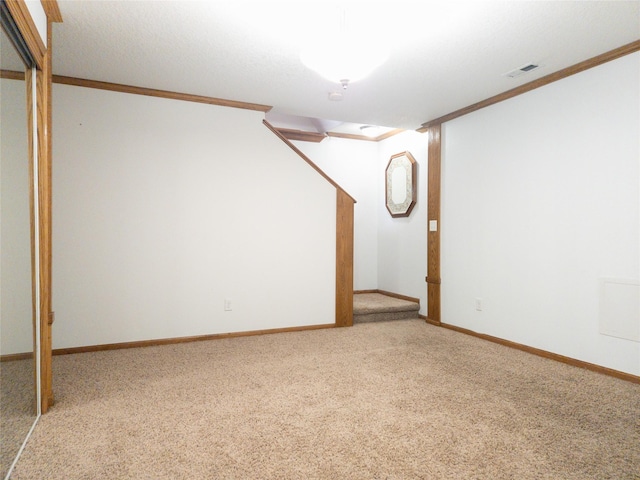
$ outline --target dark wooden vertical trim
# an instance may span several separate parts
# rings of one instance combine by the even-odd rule
[[[440,299],[440,231],[441,227],[440,216],[441,192],[441,124],[428,127],[428,232],[427,237],[428,241],[427,274],[427,300],[428,306],[427,322],[437,325],[441,324]],[[430,225],[433,220],[438,223],[435,231],[431,231]]]
[[[341,189],[336,189],[337,194],[336,239],[336,326],[340,327],[353,326],[353,262],[354,240],[354,200]]]

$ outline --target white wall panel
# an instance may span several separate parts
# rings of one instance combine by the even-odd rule
[[[355,215],[354,289],[359,290],[378,289],[409,296],[420,298],[421,313],[426,315],[427,302],[426,293],[426,221],[427,177],[427,136],[413,131],[407,131],[377,143],[365,141],[334,138],[328,138],[319,143],[296,142],[298,147],[351,194],[356,198]],[[385,206],[385,169],[392,155],[405,151],[411,152],[418,164],[417,172],[418,196],[417,203],[408,218],[392,218]]]
[[[444,124],[443,136],[442,245],[442,318],[444,322],[634,374],[640,374],[640,343],[605,335],[599,332],[599,286],[604,277],[638,282],[640,262],[639,209],[640,53],[635,53]],[[475,310],[475,298],[482,299],[482,311]]]
[[[378,256],[377,219],[381,188],[381,180],[378,175],[377,146],[374,142],[357,141],[333,137],[328,137],[320,143],[304,142],[295,142],[296,146],[302,151],[328,175],[347,191],[357,202],[354,208],[354,290],[378,289]]]
[[[408,131],[380,142],[378,172],[381,196],[378,203],[379,281],[379,289],[413,297],[420,298],[420,314],[427,315],[427,285],[425,281],[427,270],[427,164],[428,135],[413,131]],[[417,202],[409,217],[391,217],[385,205],[385,170],[391,156],[408,150],[417,161]]]
[[[37,29],[40,36],[45,46],[47,46],[47,17],[41,2],[40,0],[25,0],[26,5]]]
[[[55,84],[54,89],[53,246],[53,307],[56,313],[53,335],[54,348],[331,323],[335,322],[335,189],[262,124],[263,113]],[[231,300],[232,311],[224,311],[224,299]]]

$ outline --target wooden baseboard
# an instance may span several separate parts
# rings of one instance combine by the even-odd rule
[[[542,357],[577,367],[582,368],[628,381],[633,383],[640,384],[640,376],[634,375],[605,367],[547,351],[515,342],[492,336],[480,333],[464,328],[444,323],[442,323],[438,326],[451,330],[469,335],[486,340],[505,346],[516,349]]]
[[[419,318],[423,320],[427,323],[436,326],[441,326],[441,323],[438,321],[428,318],[428,316],[419,314]]]
[[[270,329],[216,334],[195,336],[170,338],[129,342],[95,345],[56,349],[53,350],[53,355],[63,355],[81,353],[87,353],[101,351],[125,349],[165,345],[231,338],[253,336],[278,333],[282,333],[322,329],[335,328],[336,324],[321,324],[316,325]]]
[[[411,297],[379,289],[373,289],[371,290],[360,290],[354,291],[354,295],[355,294],[378,293],[384,295],[404,300],[420,304],[420,298]]]
[[[4,362],[20,360],[25,360],[32,359],[34,356],[33,352],[27,352],[25,353],[21,353],[2,355],[0,357],[0,362]]]

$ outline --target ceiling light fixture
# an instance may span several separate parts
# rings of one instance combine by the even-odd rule
[[[374,138],[378,136],[381,130],[380,127],[371,125],[363,125],[359,127],[362,134],[370,138]]]
[[[367,76],[388,59],[388,50],[385,45],[375,41],[377,37],[362,27],[358,28],[357,22],[347,24],[346,11],[342,10],[338,20],[321,34],[316,36],[316,40],[303,47],[299,57],[304,65],[332,82],[339,83],[345,89],[350,84]]]

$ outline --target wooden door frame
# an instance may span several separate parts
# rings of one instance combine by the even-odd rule
[[[37,324],[40,337],[39,363],[40,369],[40,410],[44,415],[53,403],[52,374],[51,366],[52,360],[51,326],[53,321],[53,313],[51,307],[51,277],[52,265],[51,248],[52,242],[51,229],[51,146],[52,118],[51,114],[52,56],[52,22],[62,22],[62,17],[56,0],[42,0],[42,6],[47,18],[47,43],[45,44],[33,20],[25,0],[6,0],[6,4],[36,63],[36,103],[33,107],[33,112],[36,116],[36,132],[30,127],[29,137],[36,140],[38,149],[36,163],[38,179],[37,189],[34,193],[38,199],[38,231],[39,235],[37,239],[39,271],[35,272],[39,281],[40,312]]]

